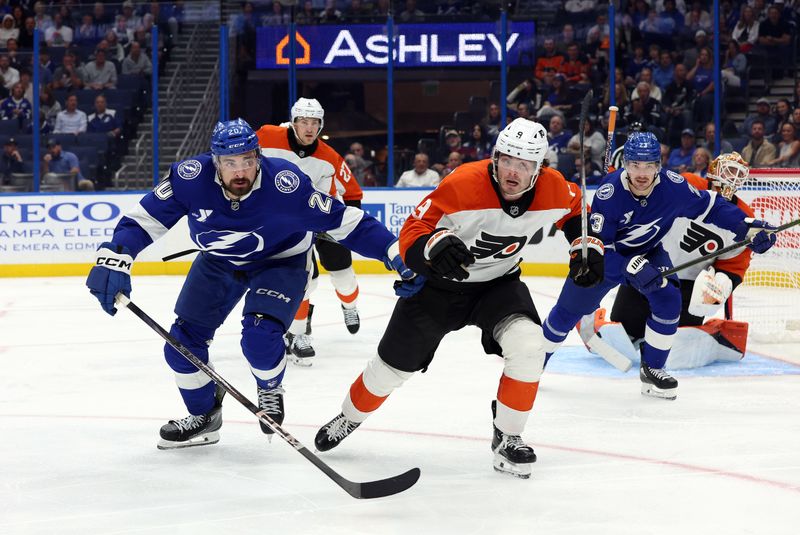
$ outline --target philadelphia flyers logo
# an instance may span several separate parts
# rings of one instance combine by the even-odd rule
[[[718,235],[707,228],[691,221],[680,243],[681,249],[689,253],[699,250],[700,254],[704,256],[714,253],[724,245],[723,239]]]
[[[492,235],[486,232],[481,232],[480,238],[477,239],[475,245],[470,247],[470,252],[478,259],[493,257],[499,259],[504,259],[518,254],[527,241],[527,236],[498,236]]]

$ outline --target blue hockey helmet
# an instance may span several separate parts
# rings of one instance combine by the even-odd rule
[[[240,118],[224,122],[218,122],[213,131],[211,138],[211,152],[216,157],[240,154],[260,149],[257,134],[248,123]]]
[[[625,162],[631,162],[635,161],[642,162],[661,162],[661,149],[659,141],[653,133],[645,131],[643,132],[634,132],[630,134],[624,145],[623,154]]]

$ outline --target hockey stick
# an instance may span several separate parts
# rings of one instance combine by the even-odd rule
[[[619,110],[617,106],[609,106],[609,115],[607,135],[603,174],[607,174],[611,162],[613,138],[614,134],[617,114]]]
[[[720,256],[736,249],[749,245],[753,241],[751,236],[739,242],[734,243],[711,254],[691,260],[663,272],[661,277],[666,277],[693,266],[697,264],[702,263]],[[766,230],[767,233],[771,234],[783,231],[800,224],[800,218],[780,226],[772,230]]]
[[[585,134],[584,130],[593,93],[591,88],[584,97],[581,107],[579,126],[579,138],[581,165],[580,173],[582,202],[581,205],[581,242],[582,264],[579,275],[588,273],[588,242],[587,207],[588,205],[586,187],[585,164],[584,141]]]
[[[127,297],[119,293],[116,297],[116,303],[126,307],[152,329],[172,347],[204,373],[257,417],[260,422],[268,426],[345,491],[354,498],[363,499],[378,498],[392,495],[405,491],[415,484],[419,478],[421,473],[419,468],[414,468],[400,475],[381,480],[361,483],[348,480],[336,472],[306,448],[268,415],[251,402],[241,393],[231,385],[216,371],[197,357],[137,306]]]

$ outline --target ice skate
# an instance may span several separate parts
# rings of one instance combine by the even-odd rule
[[[315,445],[317,450],[322,452],[327,451],[337,446],[341,441],[355,430],[361,424],[349,420],[341,413],[321,428],[315,436]]]
[[[494,427],[493,439],[491,448],[494,453],[494,459],[493,463],[495,471],[512,475],[524,479],[530,478],[531,473],[531,464],[535,462],[537,458],[533,448],[525,443],[522,439],[520,435],[509,435],[502,432],[496,427]]]
[[[200,416],[191,415],[179,420],[171,420],[160,429],[160,440],[156,447],[163,450],[215,444],[219,441],[219,430],[222,426],[221,409],[225,390],[216,385],[215,398],[215,407],[209,412]]]
[[[257,388],[258,406],[262,411],[279,425],[283,423],[285,415],[284,410],[284,404],[283,395],[285,392],[281,385],[273,389],[267,390],[260,387]],[[267,434],[270,442],[275,431],[260,421],[260,426],[263,433]]]
[[[286,347],[286,354],[293,363],[299,366],[308,367],[312,365],[315,351],[310,342],[310,337],[305,334],[294,335],[291,333],[286,333],[286,337],[285,341]]]
[[[674,400],[677,396],[678,381],[663,369],[652,368],[642,362],[640,370],[640,379],[642,383],[641,394],[664,399]]]
[[[359,331],[360,325],[360,319],[357,308],[347,308],[342,304],[342,310],[346,327],[351,334],[355,334]]]

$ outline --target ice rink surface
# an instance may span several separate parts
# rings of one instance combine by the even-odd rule
[[[186,416],[157,335],[127,310],[109,318],[87,291],[81,278],[0,279],[0,534],[251,534],[597,534],[794,534],[800,524],[800,346],[793,344],[754,346],[742,362],[673,373],[681,382],[676,402],[642,397],[636,370],[623,374],[584,350],[574,332],[546,370],[524,438],[534,446],[539,458],[528,481],[492,471],[490,406],[502,368],[501,358],[482,354],[478,329],[468,328],[445,338],[427,374],[417,374],[340,447],[320,456],[344,476],[358,481],[384,478],[417,466],[423,471],[420,481],[405,494],[362,502],[347,495],[280,438],[267,442],[254,417],[230,397],[226,398],[219,444],[175,451],[157,451],[158,428],[169,419]],[[285,428],[311,450],[316,429],[337,414],[347,389],[373,355],[394,304],[390,276],[360,276],[362,329],[355,337],[346,331],[330,282],[324,275],[315,297],[314,342],[318,354],[311,369],[287,368]],[[237,312],[219,331],[210,352],[217,371],[254,401],[255,384],[239,348],[240,319]],[[166,328],[173,322],[172,308],[184,277],[134,277],[132,300]],[[541,315],[548,313],[560,288],[559,279],[526,279]]]

